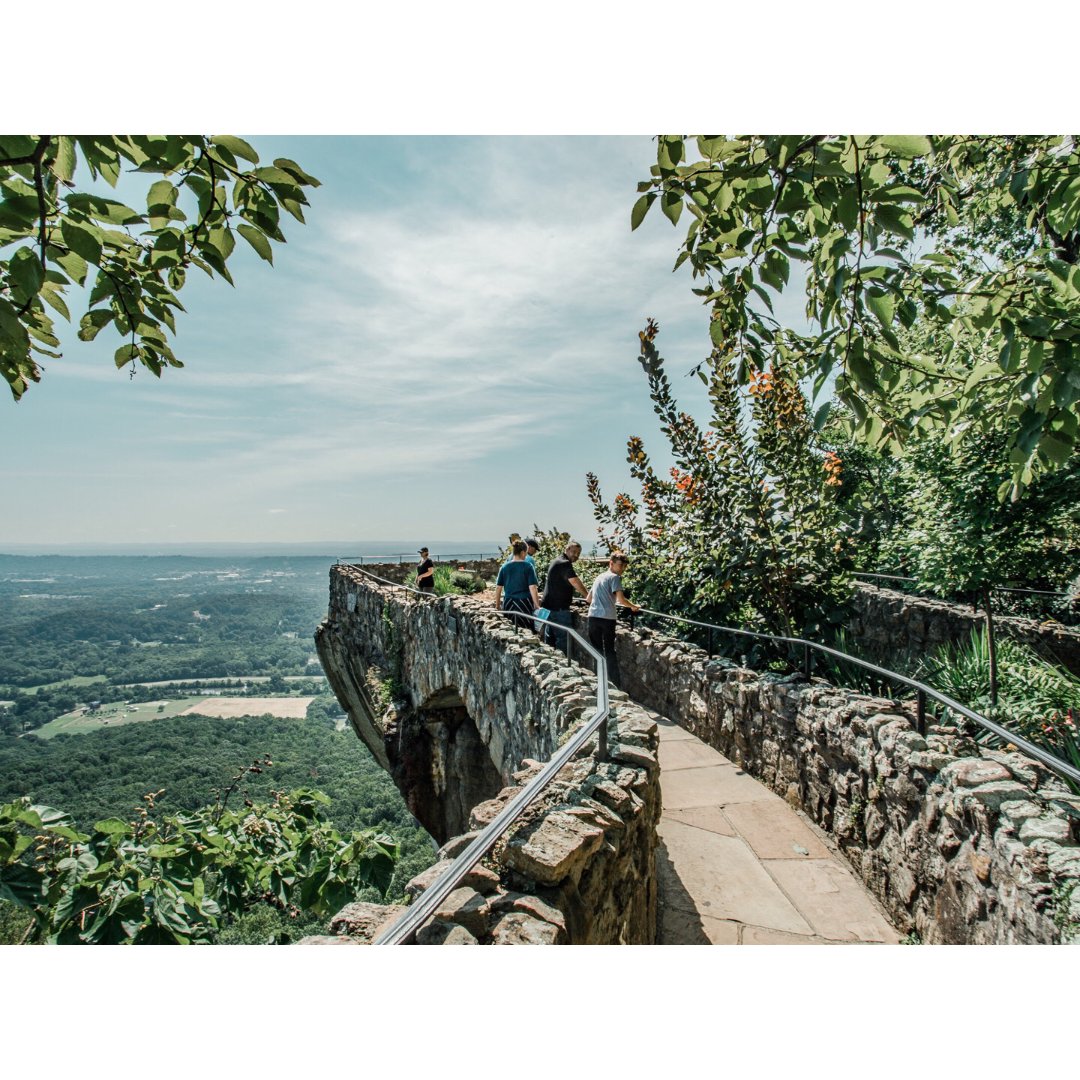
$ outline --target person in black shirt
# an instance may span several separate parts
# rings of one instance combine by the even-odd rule
[[[416,573],[417,587],[421,590],[434,593],[434,563],[429,557],[428,548],[424,547],[418,550],[422,560],[418,564]]]
[[[581,555],[581,544],[571,539],[564,550],[564,554],[553,561],[548,570],[541,606],[550,612],[547,621],[550,625],[544,627],[545,642],[570,654],[570,637],[565,633],[554,626],[572,626],[571,601],[575,591],[586,597],[587,590],[576,574],[573,564]]]

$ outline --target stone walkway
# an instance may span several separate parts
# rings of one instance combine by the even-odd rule
[[[823,841],[822,834],[791,809],[785,801],[737,767],[730,760],[666,718],[653,714],[660,730],[659,754],[663,803],[657,863],[659,898],[659,944],[787,944],[896,943],[900,939],[842,857],[833,853]]]

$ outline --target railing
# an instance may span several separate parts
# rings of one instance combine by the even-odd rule
[[[437,911],[440,904],[460,884],[469,871],[538,797],[566,764],[597,734],[599,760],[607,756],[606,730],[609,713],[607,667],[603,656],[572,627],[560,626],[556,628],[576,640],[595,661],[597,673],[597,704],[595,713],[579,727],[573,736],[456,858],[453,863],[373,944],[384,945],[412,943],[417,930]],[[641,614],[705,629],[708,635],[707,655],[712,656],[716,632],[780,643],[802,650],[804,675],[810,679],[814,651],[860,667],[880,678],[903,684],[916,692],[916,730],[926,734],[926,702],[930,698],[1007,742],[1064,778],[1080,786],[1080,770],[927,684],[827,646],[804,639],[734,628],[641,608]],[[439,599],[429,590],[423,591],[379,577],[357,565],[358,572],[384,584],[431,599]],[[534,616],[516,612],[514,616],[527,617],[535,623],[545,622]]]
[[[419,563],[418,552],[374,555],[362,555],[345,558],[339,557],[335,560],[335,565],[348,565],[361,566],[367,563],[378,565]],[[474,562],[495,561],[501,557],[499,551],[490,554],[482,553],[435,555],[428,556],[437,564],[448,562]]]
[[[419,928],[438,910],[440,904],[461,882],[467,874],[530,805],[534,803],[563,767],[583,749],[595,734],[597,738],[597,758],[602,761],[607,755],[607,722],[610,710],[608,696],[607,666],[604,657],[573,628],[559,625],[555,628],[570,635],[596,661],[597,687],[596,711],[579,726],[575,733],[525,786],[454,860],[451,866],[410,905],[399,919],[376,938],[373,945],[411,944]],[[430,599],[437,599],[430,590],[420,590],[379,577],[359,566],[354,566],[360,573],[381,583]],[[526,617],[539,624],[556,626],[531,615],[515,611],[515,617]]]
[[[803,639],[727,627],[641,608],[640,613],[667,620],[704,628],[708,634],[708,656],[713,656],[714,634],[718,632],[781,643],[801,649],[803,654],[803,673],[809,680],[812,668],[812,651],[820,652],[845,662],[857,665],[881,678],[901,683],[916,691],[917,729],[921,734],[926,734],[926,702],[928,698],[934,700],[977,724],[1046,766],[1058,775],[1080,785],[1080,770],[1045,750],[946,695],[919,681],[881,667],[862,659],[821,644]]]
[[[989,586],[990,591],[997,592],[1067,598],[1073,604],[1080,603],[1080,597],[1070,597],[1070,593],[1063,591],[1054,591],[1002,586]],[[914,583],[919,580],[913,577],[894,574],[855,572],[852,576],[861,579],[875,579],[901,581]]]

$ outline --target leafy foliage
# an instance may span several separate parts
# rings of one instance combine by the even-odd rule
[[[1047,750],[1062,760],[1080,769],[1080,680],[1060,667],[1045,660],[1029,647],[1008,638],[998,640],[992,653],[987,634],[974,629],[967,641],[942,646],[934,656],[924,661],[917,677]],[[972,732],[982,741],[997,745],[998,737],[981,732]],[[1066,777],[1066,783],[1080,795],[1080,787]]]
[[[730,368],[744,385],[778,362],[799,378],[815,376],[815,395],[835,378],[835,392],[853,415],[857,434],[871,444],[901,443],[914,431],[944,433],[950,442],[969,432],[1003,431],[1007,438],[1010,473],[1000,493],[1017,492],[1035,476],[1066,463],[1080,439],[1076,403],[1080,398],[1080,149],[1074,136],[788,136],[757,136],[660,136],[656,164],[630,216],[635,229],[655,202],[675,225],[685,208],[691,220],[676,266],[686,261],[706,284],[694,290],[711,307],[712,369]],[[805,280],[809,329],[781,325],[773,313],[773,297]],[[919,324],[932,346],[926,351],[909,349],[902,332]]]
[[[469,572],[456,570],[451,565],[441,564],[436,566],[434,574],[434,591],[436,595],[445,595],[468,594],[483,591],[485,584],[482,579]]]
[[[271,166],[260,166],[256,150],[237,136],[86,136],[0,135],[0,248],[8,249],[0,263],[0,369],[16,400],[42,375],[35,354],[55,358],[59,344],[48,308],[71,321],[65,295],[72,284],[89,288],[88,309],[79,322],[79,339],[89,341],[110,323],[124,341],[114,354],[117,367],[140,364],[159,377],[166,366],[182,367],[166,336],[175,332],[175,312],[184,310],[178,296],[191,266],[232,283],[228,262],[239,234],[265,261],[273,262],[272,242],[286,242],[279,223],[282,210],[303,223],[304,189],[320,184],[291,159],[276,159]],[[127,206],[97,190],[76,190],[75,176],[82,166],[90,180],[115,188],[124,168],[158,177],[145,192],[146,210]]]
[[[787,367],[777,364],[755,374],[746,395],[739,392],[734,359],[715,349],[709,361],[710,430],[703,430],[690,415],[679,410],[655,343],[657,328],[651,320],[640,336],[640,362],[648,379],[650,396],[675,463],[667,479],[656,473],[640,436],[628,439],[628,460],[632,477],[641,487],[641,502],[619,493],[610,505],[604,502],[596,476],[588,474],[589,492],[604,545],[634,553],[627,579],[637,603],[667,611],[692,613],[698,618],[759,626],[785,634],[818,633],[839,619],[850,585],[846,572],[850,562],[847,528],[837,509],[835,493],[843,467],[837,456],[819,451],[805,399]]]
[[[1012,639],[1002,638],[997,641],[999,696],[996,710],[990,701],[990,653],[985,633],[975,628],[967,640],[941,646],[935,655],[923,661],[917,677],[975,710],[1012,726],[1021,734],[1039,741],[1053,714],[1064,714],[1071,710],[1080,712],[1080,680],[1060,667],[1041,658],[1030,648]]]
[[[89,833],[76,830],[69,815],[23,798],[0,807],[0,897],[30,909],[35,919],[30,940],[64,944],[181,944],[208,941],[221,925],[261,900],[288,911],[328,915],[353,898],[362,885],[373,884],[384,890],[389,884],[398,847],[386,836],[357,831],[344,838],[319,815],[327,796],[301,789],[290,794],[276,793],[270,804],[247,804],[243,810],[230,810],[225,803],[193,813],[152,818],[154,796],[145,796],[147,804],[130,822],[113,817],[97,821]]]
[[[837,496],[851,514],[858,530],[860,568],[916,577],[916,588],[947,597],[962,596],[989,587],[1014,585],[1064,590],[1080,558],[1080,454],[1051,474],[1037,478],[1017,499],[1001,504],[996,495],[1010,471],[1005,435],[994,432],[975,433],[950,455],[940,440],[927,437],[912,439],[901,456],[885,456],[845,437],[830,423],[828,444],[844,463],[843,482]]]

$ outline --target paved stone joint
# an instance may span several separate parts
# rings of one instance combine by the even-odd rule
[[[767,944],[896,943],[900,938],[848,866],[792,808],[718,752],[668,720],[655,715],[659,731],[663,812],[659,829],[662,843],[657,855],[660,920],[658,944]]]
[[[646,630],[619,629],[616,643],[627,688],[637,701],[677,721],[802,812],[830,836],[901,933],[932,944],[1063,943],[1080,939],[1080,800],[1046,767],[1013,751],[988,751],[950,725],[931,726],[925,738],[914,730],[914,707],[832,686],[823,680],[754,672],[723,658],[709,659],[704,650]]]

